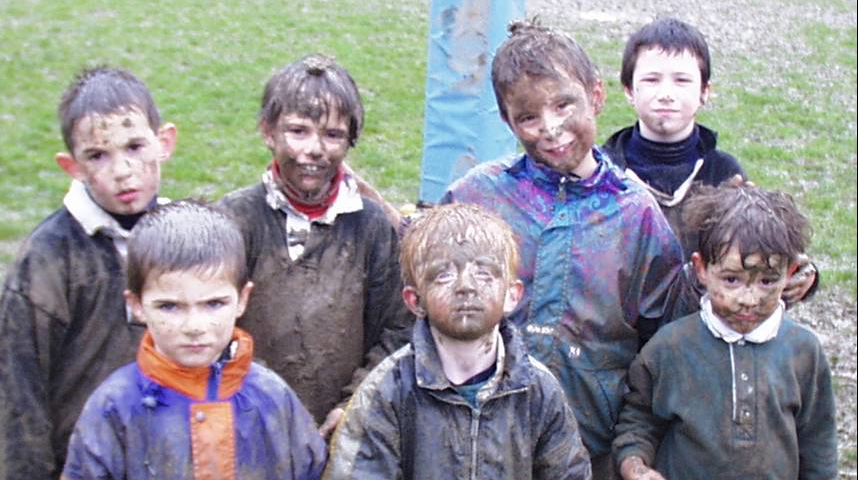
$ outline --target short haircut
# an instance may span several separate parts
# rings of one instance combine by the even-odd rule
[[[128,241],[128,290],[137,295],[141,295],[146,281],[150,276],[179,271],[194,271],[202,273],[212,273],[223,271],[230,275],[239,290],[248,282],[245,245],[241,230],[228,213],[202,201],[186,199],[159,206],[149,212],[136,224]]]
[[[125,70],[103,66],[82,70],[63,93],[58,109],[58,115],[63,139],[69,152],[73,152],[74,146],[73,131],[78,120],[93,114],[104,115],[133,110],[138,110],[147,117],[148,123],[153,132],[157,132],[161,124],[160,114],[146,85],[131,73]]]
[[[349,73],[332,58],[324,55],[313,54],[287,65],[274,74],[268,81],[265,87],[259,113],[259,121],[268,125],[269,128],[274,127],[283,114],[295,113],[309,117],[316,121],[329,114],[333,109],[339,114],[348,117],[348,132],[350,145],[355,146],[363,126],[364,112],[358,88]]]
[[[689,229],[698,233],[698,251],[706,264],[718,263],[727,253],[731,246],[736,246],[743,262],[749,255],[760,254],[765,258],[775,255],[785,256],[791,264],[809,246],[811,229],[808,219],[800,212],[791,196],[780,191],[767,191],[758,187],[745,185],[737,186],[723,184],[718,187],[703,185],[696,187],[683,210],[683,219]]]
[[[406,286],[419,286],[419,270],[427,265],[429,260],[428,256],[435,247],[442,246],[454,248],[466,243],[485,245],[506,264],[505,277],[509,279],[516,278],[519,261],[519,256],[517,240],[512,230],[506,222],[493,213],[480,206],[473,204],[454,203],[438,206],[427,210],[424,216],[418,218],[409,228],[404,235],[400,252],[400,259],[403,281]]]
[[[655,47],[671,55],[677,55],[687,51],[696,57],[700,68],[702,88],[708,85],[711,73],[710,56],[708,45],[702,33],[693,26],[674,18],[661,18],[645,25],[631,35],[626,44],[623,55],[620,76],[621,83],[625,87],[631,89],[633,85],[633,77],[639,55],[642,50]]]
[[[493,60],[491,73],[494,92],[501,115],[506,120],[507,114],[504,97],[515,83],[525,77],[561,79],[565,74],[581,82],[588,95],[592,93],[600,77],[598,69],[581,46],[569,36],[540,25],[537,19],[527,21],[517,21],[509,24],[509,36],[498,49]]]

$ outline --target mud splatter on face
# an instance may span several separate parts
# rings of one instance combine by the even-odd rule
[[[757,253],[741,258],[738,247],[732,246],[719,262],[698,267],[698,276],[706,288],[712,303],[713,311],[727,324],[736,331],[744,334],[752,331],[775,312],[779,305],[781,295],[787,284],[787,263],[782,256],[775,255],[765,258]]]
[[[561,173],[582,176],[588,175],[595,165],[591,152],[596,133],[596,96],[592,99],[581,82],[567,74],[556,77],[524,77],[510,87],[504,97],[508,123],[527,153],[535,160]]]
[[[130,128],[134,125],[132,120],[130,118],[126,117],[122,120],[122,126],[126,128]]]

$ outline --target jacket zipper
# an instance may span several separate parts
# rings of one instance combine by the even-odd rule
[[[478,437],[480,418],[480,410],[472,407],[471,412],[471,451],[470,474],[470,480],[477,480],[477,455],[478,447],[477,443]]]

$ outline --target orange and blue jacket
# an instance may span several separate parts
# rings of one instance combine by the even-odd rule
[[[257,479],[309,480],[318,479],[326,461],[326,449],[313,420],[289,386],[277,375],[263,366],[252,362],[253,342],[249,334],[237,328],[233,340],[239,346],[232,358],[221,360],[208,367],[182,367],[156,351],[148,332],[141,343],[136,362],[117,370],[90,397],[73,431],[62,477],[74,480],[91,479],[141,479],[210,480]]]

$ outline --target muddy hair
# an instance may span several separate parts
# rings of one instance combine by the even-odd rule
[[[496,99],[502,118],[507,119],[507,112],[504,98],[512,86],[524,77],[560,79],[567,75],[580,81],[588,95],[592,93],[600,77],[598,69],[581,46],[569,36],[546,27],[541,26],[537,17],[530,20],[522,20],[513,22],[508,26],[509,36],[498,49],[492,62],[491,76]]]
[[[808,219],[800,212],[791,196],[780,191],[769,191],[753,186],[734,186],[722,184],[718,187],[703,185],[696,187],[683,209],[683,219],[689,229],[698,233],[699,240],[697,250],[706,264],[719,263],[731,247],[736,245],[743,263],[749,255],[758,254],[770,259],[775,255],[788,258],[790,263],[795,262],[798,255],[804,252],[810,243],[811,229]]]
[[[362,130],[364,118],[364,111],[357,86],[350,74],[332,58],[315,53],[287,65],[277,72],[268,80],[263,93],[259,115],[260,127],[273,128],[284,114],[295,113],[309,117],[316,121],[334,111],[348,118],[348,132],[350,146],[355,146]]]
[[[701,75],[701,85],[704,89],[709,83],[711,72],[711,62],[708,44],[700,31],[693,26],[674,18],[661,18],[645,25],[631,35],[625,46],[621,66],[620,79],[623,86],[630,89],[633,85],[633,77],[639,55],[641,51],[649,48],[656,47],[671,55],[678,55],[686,50],[697,59]]]
[[[224,271],[231,277],[236,288],[241,289],[248,281],[245,246],[240,228],[227,212],[200,200],[186,199],[159,206],[147,213],[135,226],[129,239],[127,260],[128,288],[134,294],[141,295],[146,281],[150,276],[179,271],[192,271],[202,273],[214,273]]]
[[[82,70],[63,93],[58,109],[58,114],[62,136],[67,148],[72,152],[74,148],[73,130],[79,120],[90,115],[105,115],[136,110],[145,115],[152,132],[157,132],[161,124],[160,114],[149,90],[143,82],[126,70],[104,66],[99,66],[94,68]]]
[[[420,217],[409,227],[403,238],[400,253],[400,260],[403,283],[407,286],[418,286],[419,270],[425,267],[430,259],[426,258],[434,248],[441,246],[452,248],[467,243],[491,246],[494,254],[506,264],[505,277],[510,280],[516,278],[519,261],[518,243],[512,230],[504,220],[482,207],[472,204],[453,203],[439,206],[427,210],[424,216]]]

